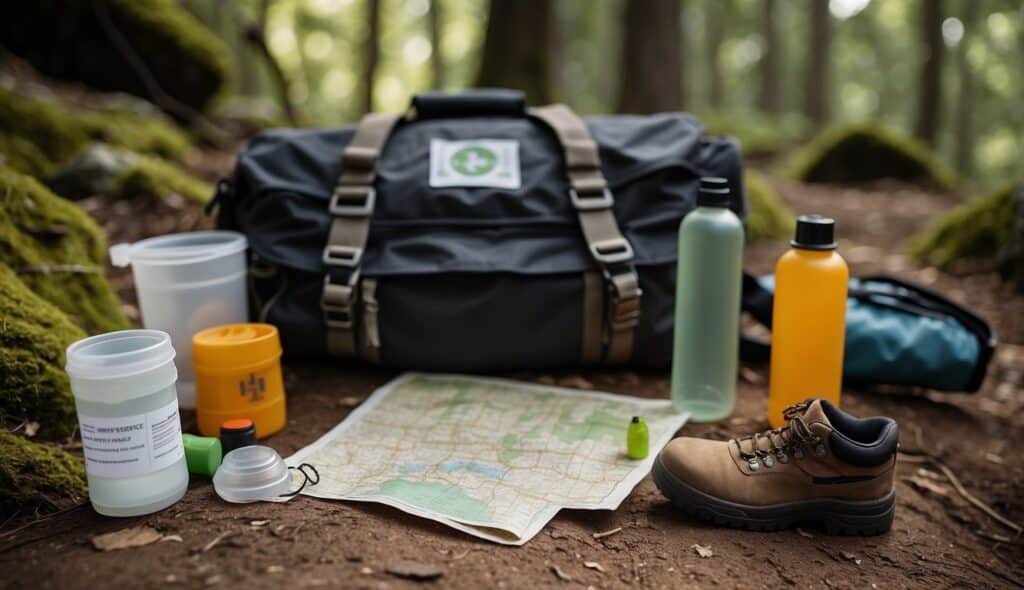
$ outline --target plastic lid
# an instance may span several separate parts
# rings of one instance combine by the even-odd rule
[[[247,239],[239,232],[223,230],[212,230],[174,234],[150,238],[130,244],[117,244],[110,248],[111,263],[115,266],[123,267],[138,262],[159,265],[179,265],[192,264],[237,253],[246,249],[248,245]]]
[[[805,215],[798,217],[796,226],[795,237],[790,243],[794,248],[817,250],[830,250],[835,249],[837,245],[834,239],[835,220],[817,215]]]
[[[200,331],[193,336],[192,341],[193,365],[199,369],[205,368],[214,369],[243,369],[265,361],[279,358],[282,352],[278,330],[274,325],[257,323],[241,323],[217,326]]]
[[[242,503],[266,500],[279,500],[281,495],[289,492],[290,478],[287,466],[275,450],[266,446],[247,446],[229,452],[224,458],[213,479],[215,491],[223,499],[229,502]]]
[[[701,177],[700,182],[697,199],[697,206],[724,207],[728,207],[731,203],[731,198],[728,180],[721,177]]]
[[[214,476],[222,460],[222,451],[219,439],[212,437],[204,437],[187,434],[182,434],[187,466],[190,473],[199,475]]]
[[[80,340],[70,345],[66,351],[67,364],[65,368],[68,374],[76,378],[85,379],[103,379],[133,375],[149,371],[172,361],[175,355],[170,336],[162,330],[125,330],[105,333]]]

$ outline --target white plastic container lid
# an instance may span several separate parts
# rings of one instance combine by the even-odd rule
[[[223,230],[212,230],[174,234],[149,238],[130,244],[124,243],[115,245],[110,248],[111,264],[122,267],[137,263],[149,265],[189,265],[230,255],[243,251],[247,248],[247,239],[239,232]]]
[[[270,447],[259,445],[252,445],[233,450],[224,457],[220,466],[214,475],[213,482],[216,493],[224,500],[235,503],[245,503],[259,501],[284,501],[283,495],[289,492],[291,479],[288,468],[278,453]]]
[[[123,330],[102,334],[77,341],[68,347],[66,353],[66,371],[72,378],[85,380],[127,377],[150,371],[172,361],[175,355],[170,336],[166,333],[158,330]]]

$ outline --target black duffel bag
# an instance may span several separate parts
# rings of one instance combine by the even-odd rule
[[[708,137],[693,116],[675,113],[646,116],[605,116],[580,119],[564,105],[527,109],[521,92],[480,90],[453,95],[432,93],[416,96],[408,115],[369,114],[354,128],[267,131],[254,138],[239,156],[235,173],[218,187],[219,227],[244,232],[250,243],[253,318],[277,325],[288,357],[354,357],[402,368],[472,371],[594,364],[668,365],[671,357],[677,228],[683,216],[694,208],[699,176],[727,177],[734,192],[733,211],[745,219],[746,205],[738,146],[728,138]]]

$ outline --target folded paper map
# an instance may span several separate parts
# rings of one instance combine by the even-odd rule
[[[286,460],[288,464],[311,463],[320,472],[320,484],[306,487],[302,494],[329,499],[380,502],[497,543],[520,545],[531,539],[562,509],[614,509],[649,472],[655,456],[685,422],[688,415],[674,413],[669,402],[510,381],[463,376],[407,373],[380,388],[333,430]],[[650,455],[642,461],[626,457],[626,430],[633,415],[644,417],[650,430]]]

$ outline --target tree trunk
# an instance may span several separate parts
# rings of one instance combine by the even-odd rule
[[[380,10],[381,0],[367,0],[367,16],[368,26],[363,49],[362,93],[360,107],[362,113],[368,113],[373,111],[375,78],[380,54],[379,40],[380,34]]]
[[[810,17],[808,52],[808,62],[805,83],[805,113],[815,128],[820,128],[828,121],[830,114],[831,88],[830,63],[831,27],[829,8],[829,2],[822,0],[808,0]]]
[[[445,83],[445,74],[444,61],[442,53],[443,29],[443,9],[441,5],[441,0],[431,0],[428,12],[429,28],[431,47],[431,60],[432,88],[439,90],[443,90]]]
[[[917,119],[914,129],[915,136],[933,147],[936,142],[941,106],[941,75],[944,44],[941,30],[942,16],[942,0],[921,0],[921,41],[925,57],[922,64],[919,82],[919,90],[917,110]]]
[[[674,111],[682,108],[682,55],[681,0],[627,0],[623,22],[625,27],[620,68],[621,75],[618,105],[618,112],[646,114],[664,111]]]
[[[780,43],[778,27],[777,6],[775,0],[762,0],[763,14],[763,51],[760,63],[760,78],[759,107],[762,111],[769,113],[777,113],[781,111],[781,82],[779,69]]]
[[[706,50],[709,96],[709,106],[713,109],[722,109],[724,96],[723,87],[723,78],[719,61],[720,48],[723,41],[724,2],[705,2],[706,12]]]
[[[956,137],[955,160],[958,171],[965,176],[972,174],[975,136],[973,115],[974,107],[974,81],[970,65],[968,61],[968,52],[969,44],[973,37],[974,27],[977,20],[979,9],[979,1],[969,0],[964,3],[962,18],[964,29],[964,34],[957,49],[956,59],[959,78],[960,93],[957,105],[956,118]]]
[[[480,87],[504,87],[522,90],[531,104],[546,104],[553,101],[552,82],[553,77],[552,36],[554,22],[553,5],[550,0],[490,0],[490,8],[484,43],[482,60],[476,84]]]

